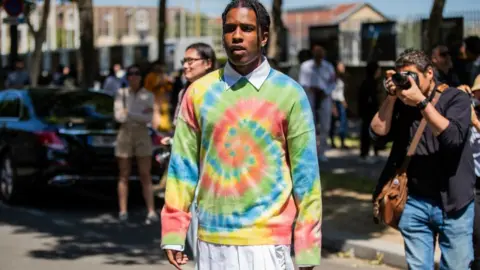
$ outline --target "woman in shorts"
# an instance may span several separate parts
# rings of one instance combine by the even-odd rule
[[[152,143],[149,133],[148,125],[152,120],[154,102],[154,98],[153,94],[142,87],[142,80],[140,68],[136,64],[127,69],[127,78],[129,87],[119,89],[116,94],[114,104],[114,112],[115,118],[121,125],[117,137],[115,152],[118,161],[119,171],[118,189],[119,205],[119,217],[120,221],[127,221],[128,217],[127,207],[128,199],[128,181],[131,173],[132,161],[132,157],[136,158],[141,183],[143,191],[143,195],[147,208],[146,225],[158,221],[158,217],[155,211],[151,177]]]

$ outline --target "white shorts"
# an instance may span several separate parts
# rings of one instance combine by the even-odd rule
[[[269,245],[247,246],[233,246],[221,245],[204,242],[200,240],[198,242],[198,259],[196,269],[201,270],[286,270],[294,270],[295,268],[290,253],[290,245]]]

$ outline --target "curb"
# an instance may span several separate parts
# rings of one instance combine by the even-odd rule
[[[322,234],[322,246],[327,250],[335,252],[352,252],[353,257],[369,260],[377,260],[379,256],[383,256],[382,263],[386,265],[402,269],[408,269],[405,258],[404,248],[403,244],[398,244],[378,239],[363,239],[357,235],[345,232],[340,232],[332,230],[324,230]],[[435,253],[435,264],[438,265],[439,261],[439,254]]]
[[[393,243],[377,239],[363,239],[350,233],[333,231],[334,230],[324,230],[322,238],[322,245],[325,249],[337,252],[353,252],[353,256],[357,258],[371,260],[377,260],[379,255],[383,254],[383,258],[382,262],[387,265],[403,269],[408,269],[406,265],[403,245]],[[357,240],[351,240],[353,239],[359,239]]]

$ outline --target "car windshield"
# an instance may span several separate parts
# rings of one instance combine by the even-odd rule
[[[62,121],[71,121],[75,119],[81,121],[97,119],[113,119],[113,104],[114,100],[112,96],[102,92],[97,92],[86,90],[57,91],[47,90],[45,91],[39,91],[31,94],[37,116],[53,122]]]

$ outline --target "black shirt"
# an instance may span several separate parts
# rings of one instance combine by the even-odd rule
[[[434,135],[428,123],[407,169],[409,194],[436,200],[442,203],[444,211],[449,212],[459,210],[473,200],[474,196],[475,177],[472,151],[470,143],[471,103],[469,96],[456,88],[447,88],[442,94],[435,107],[440,114],[448,119],[450,123],[446,130],[436,137]],[[394,106],[393,118],[390,132],[385,136],[378,136],[371,130],[373,140],[382,140],[393,141],[392,149],[388,160],[379,180],[376,193],[382,188],[384,183],[394,175],[396,169],[401,167],[409,146],[422,118],[422,114],[417,108],[408,106],[397,100]]]

